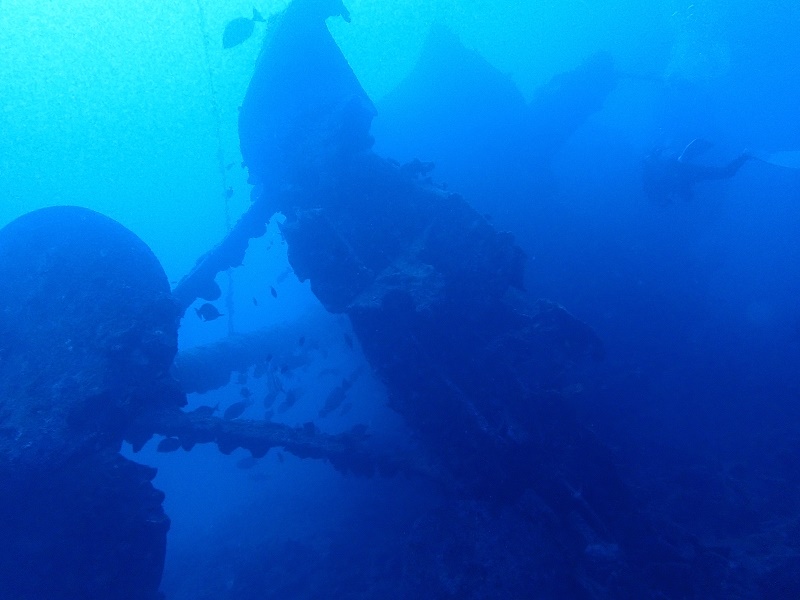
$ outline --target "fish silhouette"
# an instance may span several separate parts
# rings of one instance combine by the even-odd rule
[[[209,303],[205,303],[199,307],[195,309],[196,314],[204,321],[211,321],[216,319],[224,315],[218,311],[218,309],[213,305]]]
[[[265,22],[263,16],[254,8],[252,18],[247,18],[241,17],[231,20],[226,26],[223,33],[223,49],[229,49],[239,45],[250,38],[254,30],[254,26],[256,22]]]
[[[237,418],[241,416],[245,411],[252,403],[251,401],[247,400],[242,400],[244,401],[239,401],[231,405],[224,411],[223,416],[224,420],[232,420]]]
[[[205,405],[198,407],[194,410],[190,413],[201,417],[209,417],[213,415],[219,408],[219,402],[215,406],[211,406]]]

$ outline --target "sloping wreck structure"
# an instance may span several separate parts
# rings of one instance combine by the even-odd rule
[[[698,549],[671,541],[640,512],[614,467],[609,453],[574,416],[558,390],[574,362],[602,357],[602,345],[591,329],[554,303],[530,298],[521,288],[525,258],[510,236],[497,231],[460,196],[442,189],[428,178],[429,166],[417,160],[402,165],[371,152],[370,123],[376,111],[326,27],[325,18],[349,15],[339,1],[297,0],[273,20],[239,116],[241,150],[254,188],[252,211],[285,214],[283,229],[292,268],[330,312],[347,314],[374,370],[387,386],[392,408],[401,414],[419,438],[450,501],[438,516],[419,524],[397,597],[617,598],[684,597],[703,587]]]
[[[377,152],[407,161],[419,156],[435,163],[437,179],[468,195],[469,202],[478,212],[491,214],[495,226],[519,233],[521,223],[540,218],[537,208],[557,188],[552,170],[552,162],[569,137],[594,113],[598,111],[621,78],[610,55],[599,51],[573,70],[557,75],[527,101],[512,78],[498,70],[478,53],[465,47],[457,35],[441,24],[434,24],[427,35],[415,67],[397,87],[378,102],[378,114],[373,127]]]
[[[0,496],[0,595],[7,598],[155,600],[159,595],[169,521],[162,508],[163,495],[151,486],[154,472],[119,455],[123,440],[137,449],[156,433],[189,450],[197,443],[215,443],[226,454],[241,446],[258,458],[277,446],[301,457],[325,459],[337,470],[365,475],[403,471],[435,482],[441,490],[442,507],[414,526],[394,591],[397,598],[713,598],[714,556],[695,543],[674,538],[640,512],[607,451],[573,414],[561,390],[576,363],[602,358],[602,345],[591,329],[554,303],[530,298],[522,288],[525,257],[509,235],[496,231],[465,199],[434,184],[424,162],[397,163],[373,153],[369,127],[376,111],[327,29],[326,18],[349,15],[339,0],[297,0],[273,20],[239,116],[241,150],[254,187],[252,205],[226,237],[171,291],[159,262],[137,236],[97,213],[73,207],[48,208],[22,217],[0,231],[0,467],[4,483]],[[240,264],[250,239],[264,234],[266,223],[276,211],[286,216],[282,227],[292,267],[329,311],[347,315],[372,367],[388,389],[390,402],[418,439],[425,460],[381,454],[360,428],[340,435],[323,435],[312,422],[296,428],[272,422],[226,421],[202,412],[183,412],[186,390],[207,389],[262,351],[262,339],[236,338],[176,361],[179,317],[196,298],[218,298],[217,273]],[[204,381],[177,381],[179,373],[202,373]]]

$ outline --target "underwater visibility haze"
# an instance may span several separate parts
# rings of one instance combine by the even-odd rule
[[[797,77],[800,4],[781,0],[622,1],[352,0],[230,1],[0,0],[0,598],[50,600],[109,598],[122,600],[405,599],[790,599],[800,597],[800,83]]]

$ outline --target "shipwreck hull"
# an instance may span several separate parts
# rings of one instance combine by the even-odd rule
[[[330,312],[347,314],[371,365],[386,385],[392,407],[403,416],[439,471],[441,484],[461,501],[511,507],[521,521],[542,519],[551,523],[542,552],[558,552],[566,559],[551,593],[569,588],[571,597],[643,597],[646,565],[662,564],[663,575],[651,577],[648,586],[669,589],[674,574],[693,570],[639,513],[606,448],[579,422],[558,390],[570,382],[568,374],[576,362],[603,358],[602,344],[591,328],[554,303],[534,299],[521,290],[526,259],[509,234],[497,231],[459,195],[443,190],[428,178],[429,166],[418,161],[402,165],[375,155],[366,144],[352,144],[352,140],[369,140],[370,105],[340,51],[330,42],[327,28],[307,27],[318,2],[298,1],[272,26],[243,105],[239,122],[243,156],[256,191],[254,200],[286,215],[282,227],[292,268]],[[275,99],[305,97],[296,77],[277,78],[271,55],[305,57],[316,48],[336,55],[294,64],[306,79],[340,94],[315,103],[315,90],[308,89],[314,119],[285,125],[299,114]],[[284,149],[290,163],[263,160]],[[326,65],[316,78],[310,76],[319,65]],[[507,552],[522,551],[511,543]]]

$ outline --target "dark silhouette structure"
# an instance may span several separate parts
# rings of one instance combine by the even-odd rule
[[[73,598],[117,598],[123,600],[154,600],[158,595],[169,521],[160,505],[164,495],[151,486],[155,470],[134,463],[117,454],[130,423],[155,407],[178,410],[185,400],[169,371],[177,346],[178,312],[161,266],[144,243],[117,223],[92,211],[71,207],[58,207],[31,212],[0,230],[0,467],[3,484],[0,494],[0,588],[4,597],[62,600]]]
[[[458,194],[446,191],[425,177],[424,163],[398,164],[373,153],[369,126],[376,111],[325,26],[326,17],[349,15],[339,0],[297,0],[274,19],[240,112],[241,151],[254,187],[253,204],[228,235],[171,291],[158,261],[141,241],[117,223],[85,209],[61,207],[31,213],[0,230],[0,468],[6,484],[0,492],[0,589],[10,597],[56,600],[74,598],[157,599],[169,523],[151,481],[155,473],[118,455],[123,439],[138,449],[155,433],[174,437],[185,450],[199,443],[216,443],[223,453],[244,446],[257,458],[276,446],[300,456],[325,459],[342,472],[423,474],[442,489],[446,505],[415,528],[395,597],[618,599],[716,597],[705,566],[719,558],[695,541],[660,527],[642,512],[615,467],[610,453],[573,413],[562,389],[571,383],[574,365],[604,358],[602,344],[592,329],[552,302],[531,298],[522,288],[525,257],[510,235],[497,230]],[[358,429],[336,436],[321,434],[312,422],[295,428],[273,423],[223,420],[204,413],[183,413],[184,393],[224,384],[231,371],[263,358],[260,338],[231,338],[176,360],[178,318],[196,298],[217,298],[216,273],[240,264],[251,238],[264,234],[267,221],[276,210],[286,215],[282,228],[293,269],[329,311],[347,315],[372,368],[388,388],[391,406],[406,420],[425,453],[424,469],[405,457],[386,456]],[[559,106],[558,93],[574,94],[581,81],[573,77],[548,90],[543,106]],[[570,129],[563,121],[545,136],[548,151]]]
[[[503,581],[506,597],[526,597],[534,590],[543,597],[600,598],[637,598],[653,591],[670,596],[704,582],[693,563],[642,515],[615,469],[609,453],[575,417],[559,389],[569,382],[570,366],[591,357],[602,358],[602,345],[592,330],[555,303],[535,300],[522,291],[524,256],[510,235],[497,231],[459,195],[443,190],[426,177],[419,161],[402,166],[371,152],[370,121],[375,111],[323,23],[331,13],[312,0],[296,0],[272,25],[242,106],[239,123],[242,154],[255,188],[254,208],[264,203],[287,216],[282,228],[293,269],[329,311],[347,314],[371,365],[389,389],[390,404],[414,430],[439,474],[438,480],[452,495],[452,509],[430,528],[469,528],[472,542],[456,547],[457,564],[481,564],[474,574],[432,569],[444,541],[430,538],[397,587],[399,596],[451,597],[453,577],[463,594],[491,594],[492,579],[479,575],[490,571]],[[503,528],[490,507],[505,507],[517,522],[548,522],[525,569],[515,569],[522,546],[516,543],[498,544],[496,556],[477,558],[481,541]],[[476,527],[475,521],[453,522],[453,514],[468,514],[475,502],[492,515]],[[573,94],[577,83],[547,90],[553,104],[559,89]]]
[[[376,464],[362,446],[363,431],[335,436],[321,434],[312,424],[296,428],[274,423],[227,421],[211,416],[181,412],[185,392],[170,373],[176,353],[180,309],[158,260],[141,240],[116,222],[90,210],[74,207],[55,207],[28,213],[0,230],[0,476],[4,482],[0,493],[0,588],[3,598],[157,600],[170,522],[162,507],[163,494],[151,485],[155,470],[123,458],[118,452],[124,439],[138,448],[156,433],[177,438],[186,450],[198,443],[215,443],[226,454],[241,446],[260,457],[276,446],[302,457],[325,458],[344,471],[370,475],[377,469],[394,472],[390,462]],[[185,372],[198,353],[183,360]],[[191,379],[184,388],[197,389]],[[236,356],[234,348],[227,346],[228,354]],[[207,357],[214,364],[217,353]]]

